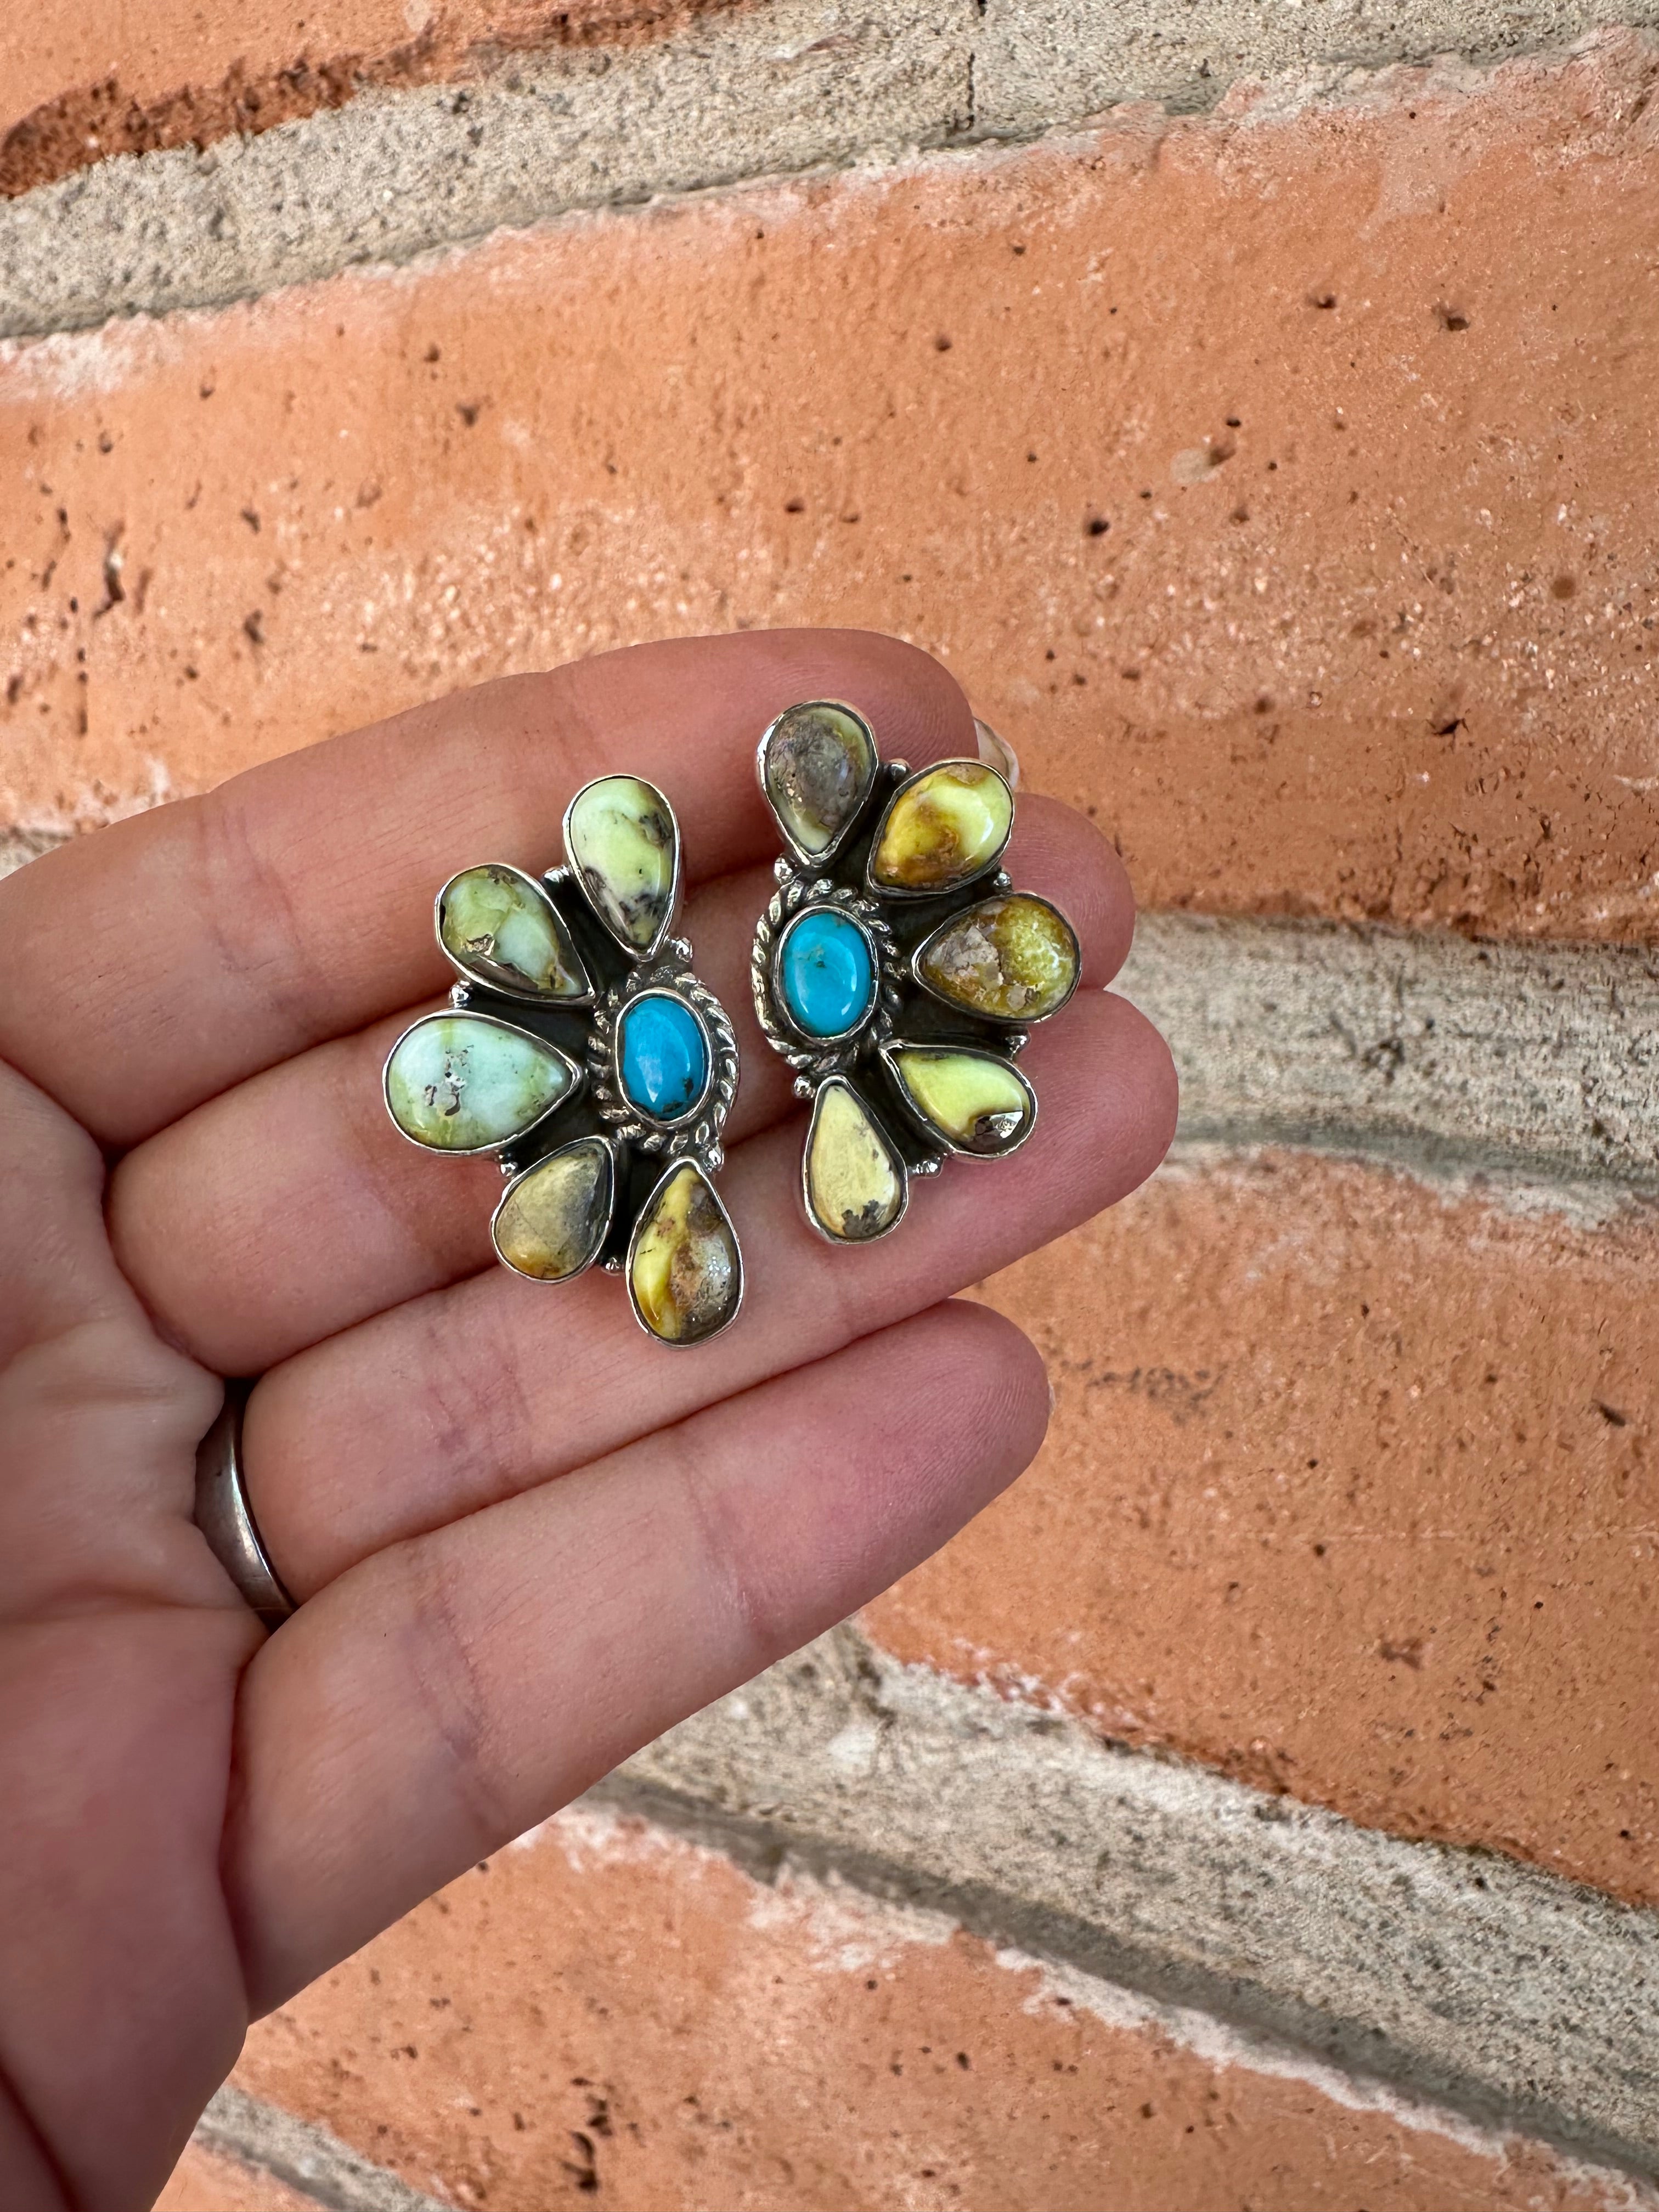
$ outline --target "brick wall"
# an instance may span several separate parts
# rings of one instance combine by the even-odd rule
[[[1659,1469],[1656,746],[1659,56],[1639,7],[1413,0],[1395,10],[1112,8],[1088,0],[753,0],[746,6],[158,5],[140,28],[80,3],[0,30],[0,436],[9,498],[1,592],[0,848],[9,860],[440,690],[642,637],[791,621],[889,628],[941,655],[1044,787],[1113,830],[1148,908],[1124,986],[1168,1030],[1184,1074],[1183,1136],[1166,1171],[1117,1211],[983,1287],[1042,1346],[1056,1393],[1049,1443],[1015,1492],[861,1620],[643,1753],[587,1803],[468,1876],[258,2028],[169,2192],[171,2209],[353,2205],[920,2207],[1570,2206],[1651,2203],[1659,2162]]]

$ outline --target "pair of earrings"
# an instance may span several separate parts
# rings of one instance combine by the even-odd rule
[[[679,826],[664,794],[641,779],[610,775],[580,790],[563,817],[565,865],[538,878],[500,862],[465,869],[444,885],[434,904],[438,943],[459,975],[447,1010],[422,1017],[400,1036],[385,1065],[384,1095],[394,1124],[410,1141],[441,1153],[495,1155],[507,1179],[490,1226],[497,1256],[520,1276],[562,1283],[596,1263],[624,1274],[635,1318],[659,1342],[703,1343],[737,1317],[744,1281],[738,1238],[714,1183],[739,1070],[732,1023],[694,971],[690,941],[672,934],[683,886]],[[951,761],[911,774],[903,762],[884,764],[865,717],[837,702],[792,707],[762,737],[760,782],[787,848],[753,945],[751,982],[759,1025],[812,1105],[801,1174],[808,1221],[834,1244],[868,1243],[899,1225],[914,1176],[935,1172],[946,1157],[1005,1158],[1030,1135],[1037,1100],[1015,1062],[1030,1024],[1060,1010],[1077,987],[1079,949],[1069,923],[1048,901],[1013,890],[1000,864],[1013,824],[1014,795],[1001,775],[978,761]]]

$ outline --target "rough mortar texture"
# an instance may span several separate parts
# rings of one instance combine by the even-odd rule
[[[973,45],[975,125],[981,131],[1016,136],[1132,100],[1158,100],[1176,112],[1207,110],[1242,81],[1282,79],[1292,100],[1335,94],[1355,69],[1460,57],[1477,63],[1563,47],[1598,28],[1659,21],[1645,0],[1610,7],[1559,4],[1559,0],[1515,8],[1493,0],[1340,0],[1334,7],[1264,9],[1231,0],[1200,0],[1176,11],[1149,0],[987,0]]]
[[[1659,1919],[1495,1858],[1406,1844],[1179,1765],[1109,1747],[1058,1717],[891,1664],[842,1631],[673,1731],[628,1764],[600,1795],[714,1837],[757,1866],[787,1855],[850,1861],[863,1885],[957,1917],[994,1938],[1292,2041],[1478,2114],[1504,2113],[1518,2124],[1652,2169],[1659,2166]]]
[[[367,94],[347,106],[246,139],[114,160],[0,205],[0,337],[81,327],[116,314],[221,304],[368,260],[400,262],[428,249],[576,209],[630,202],[940,141],[967,126],[969,0],[906,0],[879,15],[851,0],[773,0],[700,25],[680,38],[630,51],[564,49],[519,64],[501,82]]]
[[[1078,1972],[970,1936],[948,1913],[872,1896],[837,1875],[790,1863],[742,1871],[724,1853],[588,1804],[573,1808],[480,1864],[252,2031],[235,2079],[256,2096],[310,2115],[418,2185],[441,2174],[447,2195],[502,2212],[550,2212],[592,2197],[629,2212],[1002,2212],[1014,2205],[1058,2212],[1248,2211],[1252,2205],[1352,2212],[1359,2174],[1368,2212],[1653,2212],[1656,2193],[1510,2131],[1497,2131]]]
[[[8,874],[63,842],[65,833],[53,830],[38,830],[10,829],[0,830],[0,877]]]
[[[365,2158],[325,2130],[227,2083],[214,2096],[195,2131],[193,2144],[202,2151],[302,2195],[305,2202],[329,2208],[329,2212],[447,2212],[442,2203]],[[157,2212],[168,2212],[166,2197]]]
[[[313,2212],[321,2200],[312,2192],[298,2191],[257,2165],[247,2163],[240,2156],[192,2140],[155,2203],[154,2212]]]
[[[1141,917],[1131,959],[1116,983],[1170,1037],[1181,1073],[1182,1136],[1192,1139],[1289,1145],[1398,1160],[1414,1168],[1569,1182],[1575,1206],[1614,1202],[1611,1182],[1650,1191],[1659,1184],[1659,954],[1647,948],[1523,946],[1386,930],[1155,914]]]
[[[138,16],[118,15],[97,0],[57,0],[50,9],[14,12],[0,33],[0,195],[13,195],[113,156],[255,134],[343,103],[371,88],[464,79],[492,64],[510,69],[513,57],[552,46],[636,42],[678,30],[699,13],[744,0],[566,0],[553,12],[535,0],[156,0]]]
[[[1265,10],[1231,0],[1203,0],[1176,17],[1146,0],[1056,0],[1030,9],[1020,0],[765,0],[765,4],[696,15],[676,34],[641,44],[559,46],[541,54],[513,53],[471,82],[391,90],[372,88],[339,106],[352,66],[299,70],[275,81],[263,102],[236,84],[179,114],[184,135],[211,143],[115,157],[0,206],[0,336],[79,327],[118,313],[222,303],[370,258],[392,260],[567,211],[979,138],[1028,137],[1127,102],[1161,101],[1172,112],[1207,109],[1236,82],[1296,76],[1294,100],[1349,93],[1355,68],[1456,55],[1478,61],[1562,46],[1598,28],[1656,21],[1652,1],[1559,0],[1519,10],[1484,0],[1406,0],[1381,12],[1363,0],[1330,8]],[[215,134],[301,104],[300,94],[323,111],[239,138]],[[420,41],[392,56],[391,74],[426,75]]]

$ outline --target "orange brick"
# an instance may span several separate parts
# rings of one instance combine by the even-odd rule
[[[462,1879],[253,2031],[236,2078],[249,2091],[305,2115],[418,2187],[501,2212],[545,2212],[592,2195],[625,2212],[889,2212],[1095,2211],[1294,2205],[1299,2212],[1443,2212],[1445,2206],[1577,2212],[1623,2201],[1620,2185],[1562,2165],[1536,2144],[1441,2133],[1425,2116],[1289,2061],[1273,2071],[1242,2065],[1215,2030],[1182,2042],[1116,1994],[994,1951],[939,1922],[800,1882],[762,1888],[724,1861],[650,1832],[579,1812]]]
[[[1642,107],[1647,47],[1613,40],[1558,66],[1517,64],[1468,94],[1396,77],[1348,106],[1172,121],[1128,116],[1093,137],[563,222],[398,274],[356,274],[214,315],[130,325],[12,350],[0,399],[0,453],[17,493],[0,611],[9,672],[0,810],[18,824],[93,819],[463,683],[643,636],[770,622],[851,622],[902,631],[943,653],[1041,783],[1087,805],[1117,832],[1148,903],[1359,915],[1570,936],[1644,936],[1656,872],[1652,516],[1659,357],[1645,342],[1644,241],[1659,228],[1658,107]]]
[[[154,2212],[314,2212],[318,2200],[227,2157],[193,2144],[185,2153],[157,2202]]]
[[[1395,1832],[1500,1848],[1638,1901],[1659,1902],[1659,1633],[1651,1598],[1659,1532],[1659,1341],[1652,1291],[1657,1252],[1648,1221],[1590,1231],[1435,1196],[1403,1176],[1285,1156],[1200,1171],[1168,1169],[1126,1204],[991,1282],[988,1295],[1028,1329],[1047,1358],[1057,1403],[1047,1446],[1023,1483],[867,1612],[869,1632],[895,1654],[1060,1702],[1115,1737],[1169,1745],[1242,1778]]]
[[[111,9],[93,0],[65,0],[46,9],[15,9],[0,26],[0,197],[19,193],[108,155],[143,152],[261,131],[340,103],[366,86],[398,86],[465,75],[481,60],[531,47],[655,35],[697,12],[698,0],[566,0],[554,13],[530,0],[161,0],[139,12]]]

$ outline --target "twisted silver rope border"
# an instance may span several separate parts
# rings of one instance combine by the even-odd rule
[[[758,922],[751,948],[751,988],[757,1022],[770,1044],[795,1072],[795,1095],[810,1098],[826,1077],[850,1073],[860,1055],[890,1039],[893,1017],[901,1005],[901,975],[890,929],[874,899],[797,868],[785,857],[774,866],[780,885]],[[775,947],[784,928],[800,914],[818,908],[835,908],[858,920],[876,951],[879,981],[874,1009],[848,1037],[816,1045],[807,1041],[781,1017],[773,990],[772,969]]]
[[[724,1165],[723,1128],[738,1087],[738,1049],[732,1023],[716,998],[691,970],[692,948],[688,939],[669,939],[659,958],[633,969],[594,1006],[586,1049],[589,1079],[596,1108],[618,1140],[671,1161],[694,1157],[711,1176]],[[667,991],[684,1000],[700,1015],[711,1041],[713,1068],[704,1110],[693,1121],[668,1128],[646,1120],[621,1093],[614,1079],[616,1027],[624,1010],[635,998],[652,991]]]

